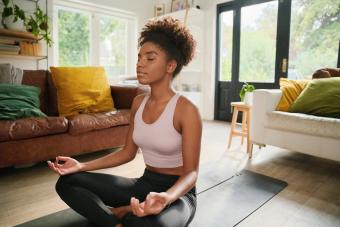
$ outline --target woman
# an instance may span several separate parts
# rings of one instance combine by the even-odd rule
[[[150,85],[151,89],[150,94],[137,96],[132,103],[130,125],[125,145],[123,149],[98,159],[89,162],[81,163],[69,157],[57,157],[55,163],[49,162],[49,166],[56,172],[61,175],[56,185],[56,191],[69,206],[95,224],[105,227],[150,226],[154,227],[161,226],[187,226],[193,218],[196,208],[195,184],[197,179],[199,162],[202,125],[198,109],[187,99],[174,92],[171,86],[171,82],[181,69],[191,61],[195,47],[195,41],[187,29],[177,20],[166,18],[162,20],[148,22],[144,28],[139,39],[139,50],[137,66],[137,75],[139,83]],[[87,171],[118,166],[134,159],[138,148],[141,148],[146,166],[144,173],[140,178],[133,179]]]

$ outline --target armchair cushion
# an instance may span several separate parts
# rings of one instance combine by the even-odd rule
[[[282,91],[282,96],[278,105],[276,108],[277,111],[288,111],[289,108],[294,102],[295,101],[306,86],[308,84],[309,80],[292,80],[284,78],[280,78],[280,88]]]
[[[303,113],[319,116],[329,117],[340,118],[340,77],[335,77],[333,78],[327,78],[315,80],[312,80],[289,109],[290,112]]]

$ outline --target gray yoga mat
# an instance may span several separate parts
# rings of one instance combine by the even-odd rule
[[[276,179],[259,174],[250,171],[244,170],[236,174],[224,167],[224,171],[221,170],[222,166],[210,163],[201,168],[200,176],[197,185],[197,201],[198,205],[194,220],[191,222],[190,227],[200,227],[207,226],[222,227],[235,226],[254,212],[273,197],[287,186],[287,183]],[[90,223],[84,218],[71,209],[67,209],[15,226],[18,227],[97,227]]]
[[[237,174],[231,178],[197,194],[197,210],[193,221],[191,222],[190,227],[204,227],[202,226],[225,227],[234,226],[238,224],[258,209],[273,197],[287,186],[286,182],[245,170]]]

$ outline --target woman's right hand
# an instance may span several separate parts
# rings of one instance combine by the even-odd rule
[[[58,156],[55,161],[54,163],[50,161],[47,161],[48,164],[51,169],[60,175],[65,175],[78,172],[81,171],[83,164],[74,159],[69,157],[62,156]],[[61,161],[65,162],[62,164],[58,163]]]

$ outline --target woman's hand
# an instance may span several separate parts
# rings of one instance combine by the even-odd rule
[[[150,192],[146,198],[144,202],[140,203],[139,200],[133,197],[131,199],[131,207],[133,214],[139,217],[141,217],[149,215],[156,215],[158,214],[169,204],[170,200],[170,196],[165,192],[158,193],[154,192]]]
[[[78,172],[81,171],[82,165],[81,163],[74,159],[69,157],[62,156],[58,156],[55,161],[54,163],[50,161],[47,161],[48,164],[50,168],[60,175],[65,175]],[[65,162],[62,164],[58,163],[61,161]]]

